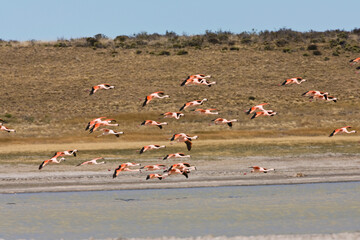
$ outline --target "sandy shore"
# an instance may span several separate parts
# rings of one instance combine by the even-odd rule
[[[269,235],[247,236],[225,237],[219,236],[221,237],[206,236],[202,237],[184,238],[169,237],[163,238],[158,238],[155,240],[166,240],[164,239],[171,240],[271,240],[275,239],[280,240],[306,240],[304,239],[313,240],[329,240],[333,239],[350,240],[360,239],[360,232],[351,233],[347,233],[325,234],[310,234],[288,235]],[[128,238],[128,240],[141,240],[138,238]],[[145,239],[152,240],[156,239],[147,238]]]
[[[0,193],[50,192],[73,191],[111,190],[132,189],[175,188],[200,187],[233,186],[279,184],[292,184],[349,181],[360,181],[360,155],[352,155],[329,154],[325,155],[309,155],[297,157],[262,157],[228,158],[213,160],[186,160],[192,165],[197,166],[197,171],[192,171],[187,179],[183,176],[172,176],[162,180],[154,179],[146,181],[146,175],[151,172],[123,172],[116,179],[112,178],[113,171],[119,165],[114,163],[102,165],[76,167],[69,165],[50,165],[40,171],[33,164],[0,164]],[[270,168],[276,168],[275,172],[251,174],[248,166],[257,165]],[[178,162],[177,160],[165,163],[168,165]],[[142,162],[142,165],[148,164],[152,161]]]

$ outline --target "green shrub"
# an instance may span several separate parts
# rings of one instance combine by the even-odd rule
[[[228,49],[228,47],[224,47],[223,46],[222,51],[227,51]]]
[[[284,48],[282,51],[285,53],[290,53],[293,51],[289,48]]]
[[[322,55],[322,54],[319,50],[315,50],[314,52],[313,50],[313,55],[319,56],[317,55]]]
[[[121,35],[117,36],[114,40],[114,42],[125,42],[128,38],[129,40],[129,37],[124,35]]]
[[[11,118],[12,116],[12,114],[8,113],[7,112],[4,116],[7,118]]]
[[[283,39],[279,39],[278,41],[277,39],[275,43],[277,47],[283,47],[289,43],[287,40]]]
[[[272,50],[275,48],[269,44],[267,44],[264,46],[264,50]]]
[[[308,53],[304,53],[304,54],[302,55],[306,57],[310,55]]]
[[[335,56],[339,56],[340,55],[339,52],[333,52],[332,55]]]
[[[197,47],[201,48],[203,44],[203,40],[204,41],[202,37],[200,36],[193,36],[195,37],[190,37],[190,39],[184,42],[184,45],[193,47]]]
[[[67,47],[66,43],[60,42],[57,43],[52,46],[57,47]]]
[[[87,39],[86,37],[86,42],[87,42],[89,46],[94,46],[95,43],[98,42],[96,39],[92,37],[88,37]]]
[[[307,50],[318,50],[318,49],[317,45],[313,44],[312,44],[308,46]]]
[[[231,49],[229,50],[234,51],[239,51],[240,50],[239,47],[236,47],[234,46],[229,48]]]
[[[186,55],[189,53],[185,50],[180,50],[175,54],[178,55]]]
[[[136,53],[137,54],[141,54],[143,52],[141,50],[137,50]]]
[[[324,61],[329,61],[331,59],[327,57],[326,58],[325,56]]]
[[[254,100],[257,99],[253,96],[249,96],[248,99],[250,100]]]
[[[242,38],[240,42],[243,44],[247,44],[247,45],[252,43],[252,42],[251,38],[243,38],[243,40]]]
[[[170,52],[165,50],[164,50],[160,52],[159,51],[158,55],[163,56],[163,55],[168,56],[170,55]]]
[[[180,44],[173,44],[173,46],[171,47],[176,48],[184,48],[184,46]]]

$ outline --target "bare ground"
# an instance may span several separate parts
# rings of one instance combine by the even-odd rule
[[[0,164],[0,193],[43,192],[74,191],[109,190],[132,189],[171,188],[229,186],[279,184],[292,184],[326,182],[355,181],[360,181],[360,154],[347,155],[327,153],[329,154],[312,154],[293,157],[289,156],[273,157],[256,156],[252,157],[219,157],[214,160],[209,160],[205,157],[197,160],[188,159],[185,161],[197,167],[197,171],[192,171],[187,179],[183,176],[172,176],[162,180],[154,179],[146,181],[146,175],[151,172],[122,172],[116,179],[112,178],[113,171],[118,166],[119,162],[112,162],[102,165],[76,167],[70,164],[66,165],[56,164],[46,166],[43,170],[39,171],[36,164]],[[262,173],[250,173],[250,167],[255,165],[275,168],[276,172]],[[143,159],[141,165],[154,164],[155,159]],[[180,162],[182,160],[168,160],[165,164],[169,166],[174,163]],[[67,161],[77,161],[73,158]]]

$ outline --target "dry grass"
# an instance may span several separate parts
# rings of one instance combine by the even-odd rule
[[[17,130],[16,134],[0,133],[0,138],[3,160],[7,149],[12,145],[16,147],[26,144],[19,152],[32,151],[42,154],[49,150],[61,149],[66,146],[87,149],[100,144],[100,152],[107,149],[113,149],[116,156],[116,148],[126,156],[143,144],[166,141],[174,132],[184,132],[198,135],[206,142],[203,146],[199,140],[199,149],[194,148],[194,152],[201,156],[214,149],[207,146],[208,140],[231,140],[225,151],[220,141],[216,143],[219,154],[237,155],[259,153],[266,151],[284,153],[298,152],[293,146],[305,146],[300,152],[317,151],[305,145],[312,142],[313,137],[327,136],[335,128],[350,124],[355,129],[360,130],[360,86],[359,75],[354,73],[354,68],[349,66],[348,60],[359,56],[350,52],[346,52],[336,57],[332,55],[334,50],[328,47],[328,43],[318,43],[322,56],[315,56],[306,49],[308,43],[297,43],[290,46],[294,51],[285,54],[280,47],[272,51],[265,51],[258,45],[238,45],[239,51],[224,51],[224,45],[208,45],[199,50],[192,47],[182,48],[190,54],[180,56],[175,54],[179,49],[165,49],[149,44],[141,48],[142,54],[137,54],[135,49],[108,48],[98,49],[74,47],[56,48],[49,44],[14,44],[10,46],[1,43],[0,50],[1,87],[0,91],[0,118],[8,120],[8,126]],[[231,130],[226,126],[208,126],[213,116],[198,116],[187,110],[184,117],[179,120],[165,119],[170,123],[161,130],[155,127],[137,127],[145,119],[160,120],[160,113],[168,111],[177,111],[185,102],[205,97],[210,100],[202,107],[219,109],[221,117],[239,120]],[[100,116],[105,116],[117,119],[121,126],[116,128],[126,132],[119,140],[111,136],[96,138],[83,130],[90,119]],[[204,86],[180,87],[180,84],[189,74],[204,73],[212,75],[217,84],[211,88]],[[244,112],[251,106],[262,102],[270,102],[269,108],[279,112],[277,116],[251,120]],[[268,138],[287,139],[295,136],[303,136],[306,141],[284,149],[276,147],[277,143],[268,142],[264,144],[271,147],[260,148],[254,138],[266,139],[262,143]],[[339,102],[310,102],[300,94],[309,90],[319,90],[326,91],[338,98]],[[143,109],[141,105],[145,96],[159,90],[165,91],[172,98],[153,101]],[[104,82],[116,85],[115,89],[107,91],[100,91],[90,97],[86,91],[92,86]],[[287,78],[300,76],[309,80],[300,85],[282,87],[277,85]],[[332,140],[321,143],[323,151],[337,152],[342,150],[335,147],[337,143]],[[358,149],[357,138],[348,138],[352,141],[342,140],[349,146]],[[165,50],[170,52],[171,56],[158,56],[149,52],[158,52]],[[47,144],[35,147],[28,143]],[[346,147],[346,152],[357,152]],[[256,100],[248,100],[252,96]],[[252,142],[248,148],[248,141]]]

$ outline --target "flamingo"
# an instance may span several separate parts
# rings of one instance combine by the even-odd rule
[[[184,133],[177,133],[179,134],[174,134],[170,140],[171,141],[183,142],[186,144],[188,151],[190,151],[192,147],[192,142],[190,142],[194,139],[197,139],[198,137],[199,136],[195,136],[191,137],[188,135]]]
[[[192,83],[193,81],[193,79],[200,79],[200,80],[212,77],[209,75],[201,74],[197,74],[195,75],[191,75],[186,78],[182,83],[181,86],[187,85]]]
[[[163,160],[166,160],[172,158],[188,158],[192,157],[190,155],[186,155],[183,153],[172,153],[174,154],[169,154],[164,157]]]
[[[237,121],[237,119],[228,120],[223,118],[218,118],[211,121],[215,122],[213,123],[217,125],[222,124],[227,124],[231,129],[232,127],[232,123]]]
[[[166,112],[160,115],[164,116],[164,118],[174,118],[178,120],[179,118],[180,120],[180,117],[184,116],[184,114],[180,112]]]
[[[220,113],[216,112],[210,112],[212,111],[216,111],[217,109],[212,108],[210,109],[200,109],[192,110],[199,114],[212,114],[216,115]]]
[[[311,90],[309,91],[308,91],[302,94],[302,96],[311,96],[309,97],[318,96],[322,96],[330,94],[328,92],[324,92],[320,91]]]
[[[273,116],[277,114],[277,113],[272,110],[265,110],[258,112],[254,113],[254,115],[250,118],[252,119],[256,118],[260,116]]]
[[[349,61],[351,66],[352,65],[353,65],[360,62],[360,57],[358,58],[356,58]]]
[[[0,123],[0,131],[4,131],[9,132],[7,133],[14,132],[15,134],[16,130],[14,129],[10,129],[7,127],[2,124],[4,123]]]
[[[157,164],[153,165],[147,165],[140,168],[141,169],[146,169],[146,171],[150,171],[161,170],[166,169],[165,166],[166,165],[160,164]]]
[[[196,170],[195,166],[194,168],[191,167],[189,163],[184,162],[180,162],[180,163],[173,164],[172,166],[163,172],[167,172],[171,170],[176,168],[177,169],[184,171],[187,170],[185,171],[189,172],[191,171],[187,168],[190,168],[194,170]]]
[[[77,155],[76,153],[79,151],[76,149],[73,150],[69,150],[58,152],[57,152],[52,156],[54,157],[65,156],[69,156],[73,155],[75,158]]]
[[[116,120],[112,119],[104,119],[106,120],[102,120],[98,122],[90,129],[89,133],[93,133],[96,130],[101,126],[119,126],[119,124],[112,123],[112,122],[116,122]]]
[[[332,96],[324,95],[313,95],[315,96],[311,96],[310,99],[316,100],[320,100],[329,101],[337,102],[337,98],[336,98]]]
[[[59,164],[61,161],[65,161],[65,158],[61,158],[58,160],[57,161],[57,157],[53,157],[49,159],[44,161],[40,164],[39,169],[40,170],[48,164],[51,163],[55,163]]]
[[[202,105],[204,102],[208,100],[208,99],[205,98],[201,100],[196,100],[189,102],[185,103],[180,109],[179,111],[183,111],[182,110],[192,106]]]
[[[352,133],[356,133],[356,131],[355,130],[349,131],[348,132],[348,128],[351,128],[351,126],[346,126],[338,129],[336,129],[328,136],[331,137],[337,134],[342,132],[345,133],[349,134]]]
[[[97,157],[99,158],[95,158],[91,160],[83,162],[77,165],[77,166],[88,165],[92,165],[103,164],[107,163],[105,161],[99,162],[96,161],[104,158],[102,157]]]
[[[177,168],[173,168],[171,169],[165,172],[167,173],[163,174],[163,177],[173,175],[179,174],[183,175],[187,178],[188,178],[188,174],[187,171],[183,171]]]
[[[162,125],[166,125],[169,123],[165,122],[159,122],[152,120],[147,120],[143,121],[140,125],[141,126],[156,126],[160,128],[161,129],[162,129]]]
[[[355,69],[359,70],[359,71],[354,72],[358,74],[360,73],[360,71],[360,66],[359,66]]]
[[[107,118],[105,117],[98,117],[100,118],[96,118],[92,120],[89,122],[88,123],[88,124],[85,129],[85,131],[93,127],[96,123],[101,122],[103,118]]]
[[[248,115],[256,111],[257,110],[264,111],[265,109],[263,108],[264,106],[270,104],[268,103],[261,103],[263,104],[256,105],[252,107],[247,111],[245,111]]]
[[[166,146],[164,145],[149,145],[142,147],[142,149],[140,150],[140,154],[144,153],[146,151],[155,149],[166,148]]]
[[[114,130],[105,128],[100,130],[104,131],[103,132],[102,134],[97,136],[98,137],[100,137],[106,135],[116,135],[114,136],[118,137],[122,134],[124,134],[124,132],[115,132]]]
[[[299,84],[297,85],[301,84],[301,83],[306,81],[307,80],[300,77],[298,77],[294,78],[286,79],[281,85],[283,86],[293,84]]]
[[[115,88],[116,87],[109,85],[111,84],[107,84],[103,83],[105,84],[100,84],[92,87],[92,88],[89,95],[91,95],[95,93],[97,91],[101,89],[107,90]]]
[[[161,98],[166,98],[170,97],[169,95],[165,95],[163,91],[157,91],[159,92],[155,92],[147,96],[146,97],[144,102],[142,106],[144,107],[145,106],[151,102],[149,101],[151,101],[156,98],[163,99]]]
[[[210,86],[216,84],[215,80],[214,82],[210,82],[208,81],[204,78],[188,78],[190,79],[186,79],[181,85],[182,86],[187,85],[185,86],[190,85],[188,86],[193,85],[207,85],[208,87],[212,87]]]
[[[155,178],[159,178],[157,179],[161,180],[165,177],[159,174],[149,174],[148,176],[147,174],[146,180],[152,179]]]
[[[120,172],[124,171],[128,171],[133,172],[138,171],[139,173],[140,169],[130,169],[129,166],[133,166],[134,165],[129,165],[129,163],[125,163],[120,165],[119,164],[118,168],[116,168],[113,174],[113,178],[116,178]],[[139,164],[134,164],[136,165],[141,165]],[[131,163],[133,164],[135,163]]]
[[[266,173],[270,171],[276,171],[274,170],[276,169],[272,168],[269,169],[257,166],[253,166],[249,168],[252,168],[251,173],[257,172],[261,172]]]

